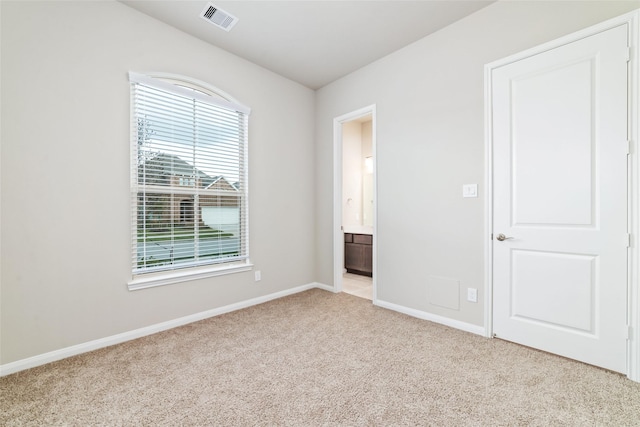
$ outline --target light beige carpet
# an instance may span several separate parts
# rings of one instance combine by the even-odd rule
[[[640,384],[629,381],[621,375],[495,339],[488,339],[372,306],[370,301],[349,295],[312,290],[275,301],[1,378],[0,383],[0,426],[107,425],[112,426],[279,426],[398,426],[403,425],[464,426],[640,426]]]

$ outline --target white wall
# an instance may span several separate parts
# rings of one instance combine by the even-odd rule
[[[342,213],[343,217],[342,224],[348,230],[361,229],[362,226],[373,227],[373,207],[371,201],[373,197],[373,175],[365,169],[365,158],[372,156],[372,121],[353,120],[342,124]]]
[[[342,130],[343,151],[342,162],[343,189],[342,198],[343,226],[362,226],[362,197],[363,193],[362,188],[362,128],[361,123],[355,121],[343,123]]]
[[[372,146],[372,121],[366,121],[361,124],[362,140],[362,154],[363,158],[369,157],[373,155]]]
[[[374,198],[373,187],[373,130],[372,121],[367,121],[362,123],[361,129],[362,131],[362,160],[361,162],[363,182],[362,189],[362,222],[364,227],[373,227],[373,217],[374,209],[373,200]],[[367,168],[366,159],[370,157],[370,166]]]
[[[495,3],[460,21],[327,86],[318,91],[316,107],[316,147],[317,175],[316,179],[318,282],[333,284],[332,237],[332,189],[324,183],[332,181],[332,118],[376,103],[377,122],[378,298],[383,301],[476,325],[483,325],[484,271],[483,250],[484,202],[483,65],[490,62],[640,7],[640,2],[590,1],[582,2],[509,1]],[[480,198],[462,199],[462,184],[479,183]],[[479,289],[479,303],[470,303],[465,300],[467,286]],[[457,306],[449,300],[456,293],[447,286],[459,286],[459,300]]]
[[[118,2],[19,2],[1,1],[1,44],[2,125],[1,134],[1,245],[0,365],[309,283],[315,281],[314,210],[314,92],[169,27]],[[262,273],[262,282],[254,282],[253,271],[131,292],[127,290],[127,281],[131,278],[129,192],[129,86],[127,71],[170,71],[214,84],[253,109],[250,121],[250,246],[252,262]]]

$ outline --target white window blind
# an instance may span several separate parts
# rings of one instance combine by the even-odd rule
[[[191,89],[143,75],[130,73],[132,101],[131,175],[132,187],[132,260],[134,276],[139,274],[217,264],[227,268],[229,263],[240,263],[248,261],[247,150],[248,108],[206,94],[207,88]]]

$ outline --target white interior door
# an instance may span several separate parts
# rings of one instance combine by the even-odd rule
[[[492,74],[493,182],[493,296],[493,331],[498,337],[620,372],[627,372],[627,251],[628,245],[627,212],[627,63],[628,59],[627,24],[617,27],[495,69]]]

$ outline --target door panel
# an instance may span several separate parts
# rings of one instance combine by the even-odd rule
[[[626,372],[627,246],[627,26],[624,25],[495,69],[492,74],[493,128],[494,235],[503,232],[509,239],[493,241],[494,255],[494,333],[499,337],[620,372]]]
[[[513,182],[513,224],[555,224],[592,225],[593,193],[592,178],[595,172],[592,160],[594,154],[593,137],[591,122],[593,91],[595,83],[593,60],[588,59],[521,76],[511,81],[511,120],[514,171]]]
[[[537,323],[542,326],[579,331],[594,334],[595,315],[594,299],[596,293],[597,257],[589,255],[571,254],[518,250],[512,250],[512,254],[511,309],[510,316],[515,319]]]

